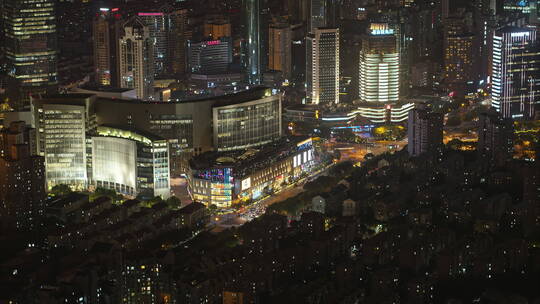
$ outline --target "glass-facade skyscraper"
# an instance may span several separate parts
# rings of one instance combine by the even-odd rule
[[[262,83],[262,73],[266,70],[268,59],[268,28],[269,10],[267,0],[243,0],[244,32],[243,61],[243,65],[247,75],[247,82],[253,85]]]
[[[55,4],[55,0],[4,0],[2,14],[5,36],[3,40],[5,54],[7,59],[9,80],[11,81],[9,94],[12,98],[12,106],[18,110],[29,105],[30,95],[44,93],[53,89],[57,84],[57,45]]]

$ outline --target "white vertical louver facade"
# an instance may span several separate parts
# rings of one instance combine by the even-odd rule
[[[310,43],[311,51],[308,50],[307,81],[308,97],[311,104],[335,104],[339,103],[339,72],[340,68],[339,55],[339,29],[331,28],[321,28],[315,30],[314,36],[308,38]]]
[[[502,118],[523,119],[529,119],[534,117],[534,106],[538,99],[539,90],[540,54],[537,44],[537,37],[536,30],[531,28],[506,27],[495,32],[493,39],[492,74],[492,107],[502,114]]]

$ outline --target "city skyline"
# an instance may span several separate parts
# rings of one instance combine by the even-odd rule
[[[540,274],[540,161],[540,3],[536,0],[0,0],[0,238],[4,247],[0,255],[0,303],[23,304],[134,304],[407,303],[412,304],[539,303],[538,281]]]

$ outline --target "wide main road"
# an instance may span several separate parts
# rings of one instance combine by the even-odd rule
[[[212,219],[211,224],[217,227],[212,231],[220,231],[230,227],[243,225],[244,223],[264,214],[268,206],[295,196],[303,192],[303,187],[305,183],[314,179],[320,176],[328,174],[329,170],[334,164],[332,164],[313,173],[307,177],[293,184],[287,186],[278,192],[265,197],[239,211],[217,216]],[[340,151],[341,157],[340,161],[362,161],[367,153],[371,153],[377,155],[394,149],[401,150],[407,143],[407,139],[397,141],[375,141],[370,144],[342,143],[329,143],[334,150]]]
[[[240,211],[230,213],[216,216],[212,219],[211,224],[216,226],[215,231],[220,231],[226,228],[243,225],[246,222],[260,216],[265,213],[267,207],[273,204],[295,196],[303,192],[303,187],[305,183],[320,176],[328,174],[329,169],[335,164],[331,164],[313,173],[309,176],[300,180],[293,184],[287,186],[274,194],[264,197],[252,204],[244,208]]]

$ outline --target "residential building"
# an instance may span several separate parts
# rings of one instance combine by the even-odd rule
[[[495,164],[503,164],[508,160],[512,158],[513,144],[513,124],[511,119],[501,117],[499,113],[482,113],[479,117],[478,140],[477,152],[479,157]]]
[[[43,214],[43,210],[46,197],[45,188],[45,177],[44,158],[35,154],[34,130],[29,127],[24,122],[20,121],[11,123],[8,128],[0,130],[0,216],[3,222],[0,226],[5,226],[22,230],[27,230],[36,229],[39,224],[39,220]]]
[[[148,100],[153,99],[154,67],[154,44],[151,38],[149,29],[141,18],[134,16],[122,25],[122,32],[118,40],[120,88],[135,88],[139,99]]]
[[[413,109],[409,112],[408,125],[408,151],[410,156],[418,156],[425,153],[435,153],[439,150],[443,143],[443,115],[440,113],[436,113],[422,107]]]
[[[468,92],[467,85],[471,86],[476,83],[475,62],[474,63],[475,51],[474,47],[476,37],[471,34],[458,34],[456,35],[446,35],[444,39],[444,51],[445,49],[444,58],[445,82],[449,90],[452,91]]]

